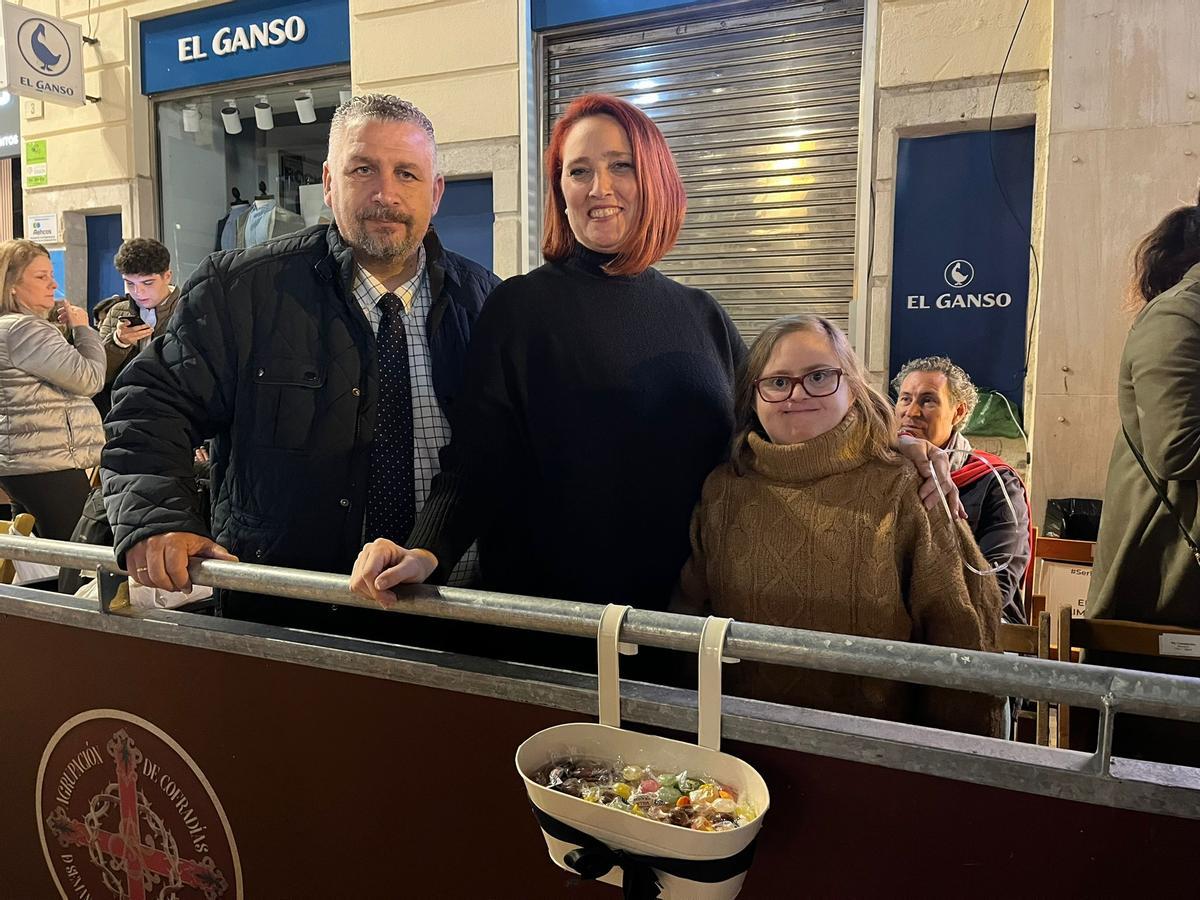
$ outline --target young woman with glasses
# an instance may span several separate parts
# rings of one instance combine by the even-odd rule
[[[965,524],[927,513],[916,498],[921,476],[898,455],[893,411],[887,399],[867,383],[862,366],[841,331],[822,317],[794,316],[772,323],[756,340],[739,375],[735,397],[735,431],[730,460],[709,475],[692,522],[692,556],[683,569],[677,609],[682,612],[709,613],[767,624],[980,650],[995,650],[1000,597],[995,578],[967,572],[962,562],[987,568]],[[744,662],[727,671],[731,692],[765,700],[998,736],[1002,701],[995,698],[884,681]]]

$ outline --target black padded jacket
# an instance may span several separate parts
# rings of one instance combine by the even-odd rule
[[[210,535],[244,561],[348,574],[361,547],[370,449],[376,420],[379,384],[374,334],[351,292],[354,268],[351,251],[333,225],[317,226],[245,251],[211,254],[189,279],[169,328],[122,371],[115,385],[102,466],[105,504],[119,560],[135,544],[157,533],[180,531]],[[427,322],[435,394],[448,417],[461,390],[463,364],[472,326],[497,278],[480,265],[442,248],[432,228],[424,240],[433,301]],[[212,438],[212,522],[201,519],[192,485],[192,449]]]

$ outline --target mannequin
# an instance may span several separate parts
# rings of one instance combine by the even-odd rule
[[[231,191],[233,199],[231,200],[229,212],[219,220],[217,228],[215,251],[234,249],[237,245],[237,222],[250,210],[250,203],[242,198],[239,189],[235,186]]]
[[[267,192],[265,182],[259,181],[259,192],[256,196],[249,212],[237,221],[237,247],[246,248],[255,246],[273,238],[294,232],[303,228],[303,221],[297,214],[277,205],[274,195]]]

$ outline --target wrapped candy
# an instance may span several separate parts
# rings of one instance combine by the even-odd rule
[[[617,810],[675,826],[709,832],[726,831],[746,824],[756,818],[757,812],[748,804],[739,801],[736,789],[701,774],[662,772],[651,766],[626,765],[619,761],[609,764],[595,760],[564,758],[550,762],[535,773],[533,780],[551,789]]]

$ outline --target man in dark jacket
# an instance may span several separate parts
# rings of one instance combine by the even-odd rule
[[[106,508],[115,533],[117,556],[140,583],[175,590],[188,587],[187,558],[201,556],[348,574],[363,543],[387,531],[380,510],[423,502],[440,447],[450,440],[446,420],[460,391],[464,358],[473,323],[497,278],[481,266],[442,248],[430,224],[444,190],[431,123],[417,108],[395,97],[376,95],[351,99],[334,113],[324,174],[325,198],[336,224],[316,227],[250,249],[213,254],[190,277],[169,330],[127,366],[115,386],[102,467]],[[341,631],[335,616],[356,612],[293,600],[232,593],[223,599],[226,616]],[[191,449],[212,438],[212,524],[200,519],[190,492]],[[410,474],[397,483],[391,462]],[[386,460],[372,448],[390,447]]]
[[[996,575],[1002,594],[1002,620],[1014,624],[1025,624],[1021,590],[1032,549],[1028,501],[1025,487],[1016,472],[1003,459],[974,450],[959,429],[969,416],[977,400],[977,391],[966,372],[946,357],[928,357],[907,362],[892,382],[897,395],[896,410],[902,432],[927,440],[951,453],[951,472],[979,548],[992,565],[1006,564]],[[977,461],[984,456],[990,465]]]

